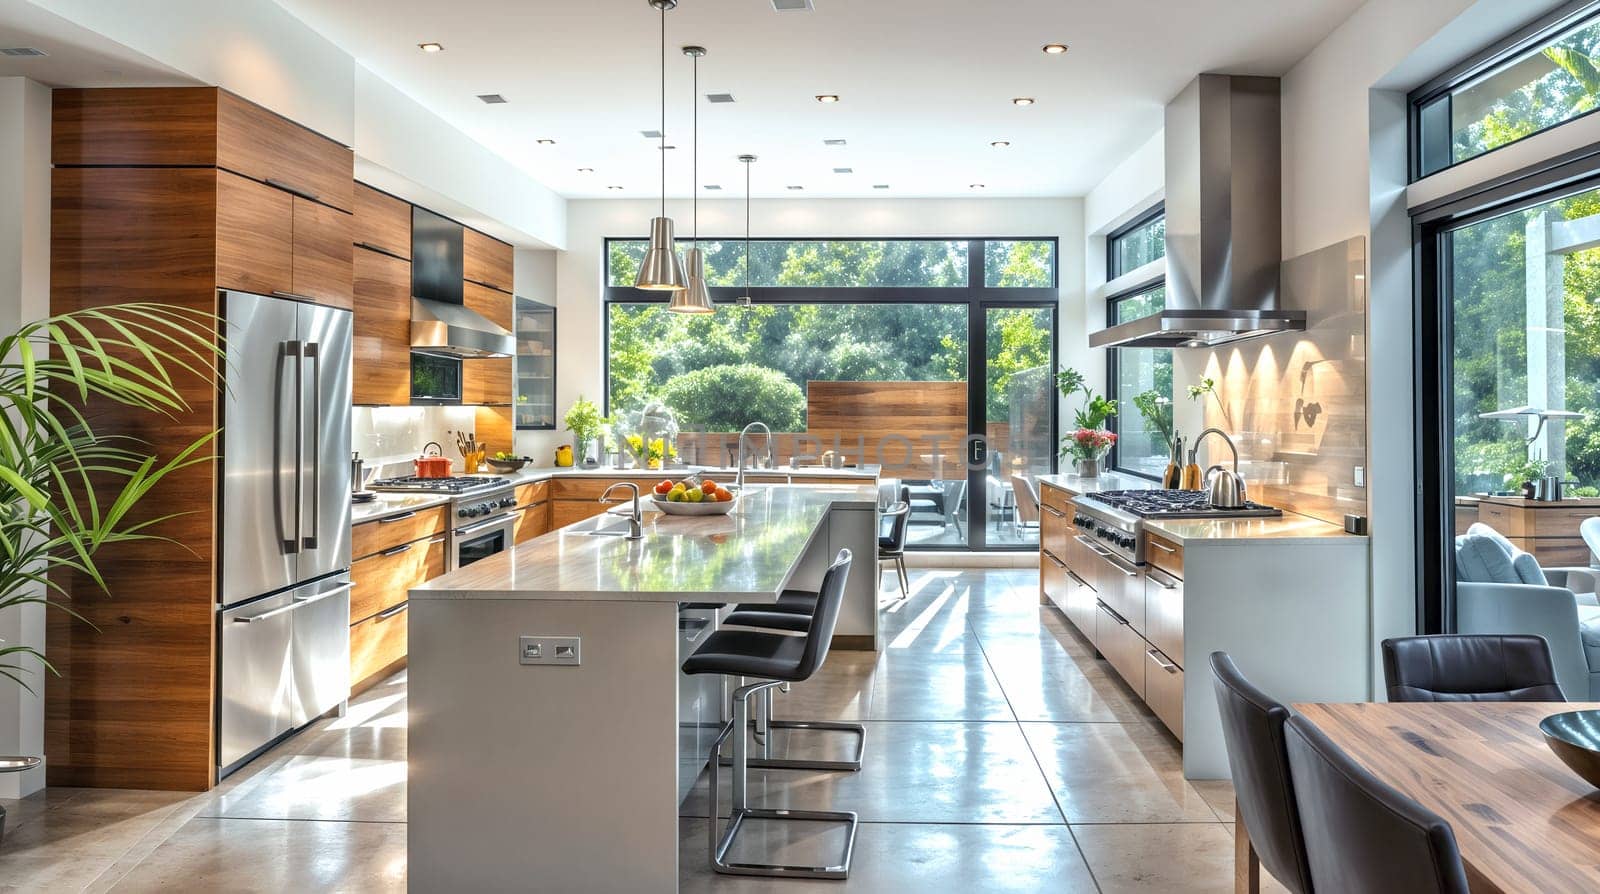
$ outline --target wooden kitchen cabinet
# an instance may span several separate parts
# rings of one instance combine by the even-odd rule
[[[513,278],[514,251],[512,246],[470,228],[465,228],[463,242],[463,276],[466,280],[507,293],[514,292]],[[508,316],[505,326],[510,328]]]
[[[377,683],[399,668],[407,657],[407,621],[409,602],[403,602],[352,626],[349,633],[350,647],[352,691],[353,695]]]
[[[352,291],[353,277],[352,217],[349,213],[295,196],[293,200],[293,275],[290,293],[325,305],[350,309],[353,305]]]
[[[353,248],[353,343],[354,369],[352,399],[356,405],[407,405],[410,401],[411,262],[368,249]]]
[[[549,504],[549,530],[557,530],[570,524],[598,515],[612,507],[593,500],[551,500]]]
[[[1184,610],[1184,587],[1182,578],[1152,567],[1145,574],[1146,635],[1151,644],[1182,668],[1185,664],[1183,628]]]
[[[481,285],[471,281],[463,281],[463,302],[466,307],[477,312],[508,331],[512,329],[514,323],[513,316],[514,300],[511,294]]]
[[[1144,674],[1144,699],[1147,705],[1181,742],[1183,738],[1184,670],[1159,650],[1152,647],[1146,649],[1146,662]]]
[[[473,359],[462,359],[462,402],[467,405],[494,406],[510,406],[513,401],[513,360],[509,358]]]
[[[1148,647],[1144,639],[1133,629],[1125,618],[1121,618],[1103,604],[1098,605],[1094,640],[1096,647],[1134,692],[1142,699],[1145,693],[1147,656],[1146,651]]]
[[[521,514],[518,518],[515,529],[513,542],[519,544],[543,535],[550,531],[550,502],[543,501],[521,507]]]
[[[1146,562],[1151,565],[1179,578],[1183,578],[1183,556],[1184,550],[1182,544],[1146,530]]]
[[[429,538],[395,546],[376,554],[352,562],[351,575],[354,585],[351,592],[350,619],[353,624],[406,601],[410,588],[445,573],[447,560],[446,535],[440,534]]]
[[[1098,595],[1095,590],[1083,581],[1074,570],[1069,567],[1065,569],[1064,598],[1065,605],[1063,610],[1069,620],[1090,643],[1095,642]]]
[[[411,229],[413,212],[410,203],[358,182],[354,186],[353,242],[356,246],[387,253],[409,261],[412,254]]]
[[[294,283],[293,216],[294,197],[288,193],[226,171],[216,171],[216,246],[217,284],[219,288],[266,294],[291,291]]]
[[[389,516],[379,520],[361,523],[352,528],[352,557],[357,559],[384,551],[400,545],[442,534],[447,528],[449,507],[443,505]]]
[[[1058,558],[1041,549],[1039,566],[1040,584],[1040,604],[1050,604],[1065,612],[1067,605],[1067,583],[1068,579],[1065,565]]]

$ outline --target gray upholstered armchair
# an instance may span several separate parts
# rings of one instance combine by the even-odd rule
[[[1475,524],[1455,542],[1457,630],[1462,633],[1537,634],[1549,643],[1558,681],[1569,701],[1600,701],[1600,603],[1596,597],[1597,570],[1589,568],[1540,568],[1530,554],[1523,552],[1487,525]]]

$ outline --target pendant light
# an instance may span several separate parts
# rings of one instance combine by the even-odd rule
[[[698,107],[699,103],[698,84],[698,65],[700,58],[706,55],[706,48],[699,46],[684,46],[683,53],[693,59],[693,134],[692,157],[692,234],[691,247],[686,254],[685,261],[687,280],[686,289],[674,292],[668,305],[668,311],[703,314],[714,312],[705,277],[704,255],[698,246]]]
[[[649,244],[636,278],[635,287],[648,290],[683,290],[686,285],[685,272],[675,249],[673,221],[666,216],[665,69],[665,16],[667,11],[676,7],[678,0],[648,0],[649,4],[661,12],[661,39],[660,43],[661,73],[660,77],[661,93],[660,155],[661,159],[661,214],[651,220]]]
[[[750,306],[754,300],[750,294],[751,276],[751,191],[750,170],[751,166],[757,159],[756,155],[749,154],[739,155],[738,160],[744,164],[746,169],[746,178],[745,201],[746,206],[745,249],[745,293],[739,300],[739,304],[743,306]]]

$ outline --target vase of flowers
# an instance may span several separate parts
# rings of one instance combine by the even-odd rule
[[[1115,433],[1101,429],[1080,428],[1064,439],[1066,452],[1074,461],[1076,472],[1080,477],[1093,478],[1098,476],[1100,461],[1115,443],[1117,438]]]
[[[1105,423],[1117,413],[1117,402],[1096,394],[1088,385],[1085,376],[1075,369],[1063,367],[1056,375],[1056,385],[1060,394],[1069,399],[1083,399],[1083,407],[1074,412],[1076,430],[1062,439],[1062,458],[1071,457],[1074,461],[1077,473],[1080,477],[1097,478],[1101,460],[1116,442],[1118,436],[1105,428]]]

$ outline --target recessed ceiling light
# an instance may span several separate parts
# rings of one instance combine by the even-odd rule
[[[20,47],[12,47],[0,48],[0,56],[13,57],[44,57],[48,55],[46,52],[35,47],[22,46]]]
[[[1010,141],[1000,140],[990,142],[991,147],[998,148],[1005,148],[1011,145]]]
[[[508,101],[500,94],[483,94],[476,97],[486,104],[503,104]]]
[[[580,173],[593,173],[594,169],[591,167],[581,167],[576,170]]]
[[[786,187],[789,190],[799,191],[805,188],[801,185],[790,185]]]
[[[722,92],[724,93],[712,93],[706,94],[706,99],[709,103],[718,104],[734,103],[736,101],[734,96],[730,93]]]
[[[853,169],[849,167],[833,167],[833,173],[838,174],[849,174],[853,173]]]
[[[974,183],[969,185],[969,188],[975,190],[981,190],[985,188],[985,185],[981,183]]]
[[[1042,51],[1047,54],[1056,55],[1065,54],[1068,50],[1068,46],[1064,44],[1053,44],[1047,44],[1042,47]]]
[[[424,42],[417,45],[423,52],[430,53],[436,53],[440,52],[444,49],[441,43],[434,42]]]
[[[719,191],[723,188],[717,184],[706,184],[703,188],[709,191]]]
[[[891,187],[887,184],[875,184],[872,188],[879,190],[886,190]]]
[[[846,139],[824,139],[823,142],[825,146],[835,146],[835,147],[848,145]]]
[[[839,102],[841,98],[837,95],[831,94],[823,94],[814,96],[817,102],[825,104],[831,104]]]
[[[772,0],[772,4],[775,10],[780,12],[789,11],[809,11],[813,9],[812,0]]]
[[[1011,100],[1012,103],[1017,106],[1030,106],[1035,104],[1035,99],[1031,97],[1018,97]]]
[[[555,145],[556,141],[552,139],[546,138],[540,138],[535,140],[538,145]]]
[[[610,185],[606,188],[609,190],[616,191],[621,191],[624,187],[617,185]]]

